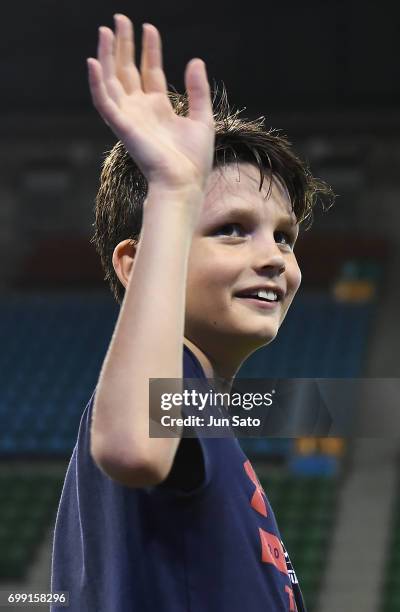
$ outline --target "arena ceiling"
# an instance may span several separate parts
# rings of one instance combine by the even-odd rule
[[[190,58],[198,56],[206,61],[210,79],[226,85],[230,99],[237,105],[262,114],[275,111],[312,111],[370,110],[381,112],[400,109],[399,46],[399,16],[395,2],[378,3],[372,0],[314,0],[261,3],[212,2],[208,0],[195,4],[175,0],[148,2],[100,0],[93,2],[67,0],[26,0],[3,5],[0,63],[2,79],[1,113],[84,114],[91,111],[86,78],[85,58],[96,53],[96,26],[103,24],[111,25],[113,12],[125,12],[135,21],[137,35],[142,22],[149,21],[160,29],[163,38],[166,79],[179,90],[183,89],[183,70]]]

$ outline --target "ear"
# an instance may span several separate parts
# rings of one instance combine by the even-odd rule
[[[113,254],[112,261],[114,269],[122,285],[126,288],[127,286],[130,274],[133,267],[134,259],[137,251],[138,241],[131,239],[127,239],[120,242],[115,248]]]

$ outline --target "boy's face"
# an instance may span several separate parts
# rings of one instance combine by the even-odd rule
[[[254,165],[240,163],[226,166],[213,172],[209,178],[205,199],[193,237],[189,258],[186,300],[185,336],[211,358],[215,358],[219,362],[240,363],[255,350],[274,339],[301,282],[301,274],[293,249],[298,232],[298,226],[286,191],[277,180],[273,181],[272,191],[269,200],[265,199],[269,186],[268,176],[264,181],[263,190],[259,192],[259,169]],[[236,296],[238,292],[259,287],[278,287],[283,292],[278,302],[268,304]]]

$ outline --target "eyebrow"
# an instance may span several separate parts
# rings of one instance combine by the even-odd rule
[[[243,216],[248,217],[256,215],[254,208],[250,206],[241,206],[236,204],[231,208],[220,208],[215,211],[215,215],[212,220],[211,218],[209,223],[217,222],[225,217],[230,216]],[[294,226],[298,223],[293,222],[293,218],[288,215],[283,215],[278,218],[278,223],[286,223]]]

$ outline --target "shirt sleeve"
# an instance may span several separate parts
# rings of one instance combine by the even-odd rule
[[[208,448],[207,440],[196,435],[192,437],[187,437],[189,428],[185,428],[184,432],[177,449],[172,467],[167,477],[158,487],[160,489],[164,491],[170,491],[178,495],[188,496],[201,494],[207,487],[212,477],[211,461]]]

